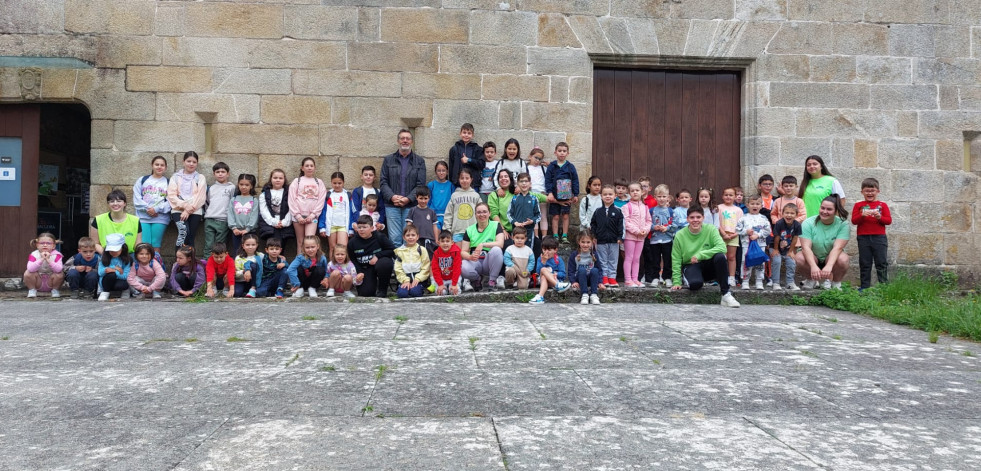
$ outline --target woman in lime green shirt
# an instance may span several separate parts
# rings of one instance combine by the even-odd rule
[[[505,169],[501,169],[497,175],[498,189],[490,194],[487,202],[490,212],[491,219],[501,224],[505,231],[505,239],[509,239],[513,227],[507,216],[508,210],[514,196],[515,186],[509,171]]]
[[[841,200],[843,206],[845,202],[845,195],[841,184],[828,170],[822,158],[816,155],[810,155],[805,161],[805,172],[799,188],[799,197],[805,201],[806,214],[810,216],[817,215],[823,199],[832,194],[837,194]]]

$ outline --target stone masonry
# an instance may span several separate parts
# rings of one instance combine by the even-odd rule
[[[204,168],[221,159],[238,172],[256,173],[263,182],[272,168],[283,167],[292,178],[302,156],[316,156],[321,177],[341,169],[355,187],[360,167],[394,150],[396,130],[409,125],[416,134],[416,150],[432,162],[445,157],[463,122],[474,123],[478,141],[518,139],[526,149],[568,141],[583,180],[591,173],[592,77],[594,64],[646,67],[740,68],[743,76],[742,186],[753,188],[758,174],[801,176],[805,156],[821,154],[845,186],[849,202],[856,202],[863,177],[877,176],[896,220],[890,230],[891,261],[895,264],[956,268],[965,279],[977,280],[981,242],[978,172],[981,164],[981,106],[981,0],[608,0],[411,0],[253,0],[245,1],[59,0],[40,2],[14,0],[0,3],[0,55],[76,58],[94,67],[43,69],[39,101],[84,103],[92,113],[92,201],[97,209],[112,186],[128,190],[156,153],[176,157],[188,149],[200,151]],[[27,102],[17,67],[0,68],[0,102]]]

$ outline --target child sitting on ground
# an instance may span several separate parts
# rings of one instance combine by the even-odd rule
[[[430,260],[428,251],[419,244],[419,231],[415,224],[409,223],[404,227],[403,232],[404,246],[395,249],[395,258],[394,271],[399,284],[396,295],[400,298],[413,297],[421,297],[429,283],[430,273]]]
[[[29,256],[26,270],[23,277],[24,283],[28,288],[27,298],[35,298],[38,291],[50,291],[51,297],[56,298],[60,297],[59,289],[64,279],[63,270],[63,256],[55,247],[60,242],[51,233],[43,233],[30,242],[31,247],[36,249]]]
[[[569,259],[570,280],[574,280],[571,286],[582,293],[580,304],[590,304],[599,305],[598,288],[601,277],[601,272],[597,265],[596,257],[593,251],[593,236],[588,230],[581,230],[577,239],[578,250],[571,253]]]
[[[94,296],[98,287],[98,264],[99,260],[95,255],[95,244],[94,240],[88,237],[82,237],[78,243],[78,253],[72,259],[73,264],[66,274],[66,279],[75,298],[84,295],[90,297]]]
[[[170,281],[170,287],[172,292],[180,296],[187,297],[193,296],[205,282],[206,276],[204,266],[195,258],[195,251],[193,246],[184,246],[176,253],[176,261],[172,267]]]
[[[136,245],[134,252],[134,261],[127,278],[130,287],[135,293],[142,294],[145,298],[150,297],[157,299],[161,298],[160,290],[164,287],[167,277],[163,269],[162,264],[154,259],[155,251],[152,245],[148,243],[141,243]]]
[[[453,241],[453,234],[448,230],[443,229],[440,233],[438,239],[438,246],[433,255],[431,265],[431,271],[435,285],[435,293],[440,296],[448,293],[456,296],[460,291],[458,284],[461,278],[462,266],[462,260],[460,248]]]
[[[528,289],[530,282],[530,274],[535,270],[535,258],[532,249],[525,244],[528,239],[528,231],[523,227],[515,227],[512,236],[513,244],[506,249],[504,253],[505,279],[506,287],[515,287],[519,289]],[[530,224],[529,227],[534,228],[534,224]],[[533,206],[537,210],[537,204]]]
[[[567,277],[565,264],[557,254],[559,243],[557,239],[548,235],[542,242],[542,255],[537,261],[537,273],[540,286],[539,293],[528,303],[535,304],[541,304],[545,303],[544,296],[549,288],[555,288],[556,292],[562,293],[569,289],[571,285],[566,281]]]
[[[328,275],[327,284],[328,290],[326,296],[331,298],[337,294],[341,294],[346,298],[352,298],[356,297],[353,288],[357,274],[356,268],[349,258],[346,244],[338,244],[334,249],[332,260],[327,264],[327,271]]]

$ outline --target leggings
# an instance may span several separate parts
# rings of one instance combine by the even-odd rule
[[[319,265],[309,269],[309,275],[306,274],[305,270],[301,268],[297,270],[297,277],[299,280],[301,289],[318,288],[326,275],[326,267]]]
[[[174,279],[181,290],[188,291],[193,290],[196,280],[197,273],[193,271],[189,274],[179,270],[175,275]]]
[[[123,291],[130,288],[128,281],[122,277],[118,277],[116,273],[106,273],[100,281],[101,286],[103,291]]]
[[[257,264],[253,263],[250,270],[251,276],[251,281],[236,281],[234,293],[234,297],[244,297],[247,292],[252,288],[257,288],[256,278],[258,271]]]
[[[660,277],[663,280],[672,280],[673,270],[671,256],[672,252],[673,242],[665,242],[667,243],[649,244],[651,266],[647,273],[653,273],[652,281]],[[663,269],[661,268],[663,260]]]
[[[645,240],[634,240],[624,239],[625,254],[623,266],[625,282],[636,282],[638,279],[639,265]]]
[[[185,222],[180,220],[181,213],[177,213],[172,213],[172,219],[177,227],[178,231],[177,237],[175,245],[177,250],[186,245],[194,247],[194,239],[198,227],[202,219],[202,216],[198,214],[191,214]]]
[[[151,244],[152,247],[157,248],[161,247],[163,236],[168,224],[143,222],[141,221],[143,241]]]
[[[499,247],[492,247],[483,258],[475,262],[464,260],[461,269],[462,278],[474,281],[479,280],[482,275],[487,275],[490,281],[495,281],[501,273],[503,266],[503,253]]]

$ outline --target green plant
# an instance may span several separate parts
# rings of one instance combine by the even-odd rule
[[[657,359],[653,359],[652,362],[656,365],[661,365],[661,361]]]
[[[799,350],[801,354],[811,357],[817,357],[817,355],[810,351],[805,349],[801,349],[803,350]]]
[[[373,406],[369,405],[366,406],[362,408],[362,413],[368,412],[372,412],[373,410]]]
[[[524,293],[519,293],[515,296],[517,300],[518,301],[522,303],[527,303],[538,293],[526,292],[522,292]]]
[[[380,381],[383,377],[386,371],[390,369],[390,368],[385,365],[378,365],[376,368],[376,376],[375,374],[376,381]]]
[[[308,316],[304,316],[300,319],[307,321],[311,321],[318,320],[319,318],[315,316],[307,315]]]
[[[241,338],[234,336],[232,337],[230,337],[225,341],[230,342],[240,342],[247,341],[247,339]]]
[[[336,371],[336,369],[334,365],[327,365],[320,367],[320,371],[332,371],[330,372]]]
[[[833,337],[832,338],[836,340],[842,340],[842,336],[839,334],[835,334],[831,336]]]
[[[4,337],[0,337],[0,341],[1,340],[5,341],[10,339],[10,337],[8,336],[2,336]]]
[[[399,324],[403,324],[408,321],[408,317],[404,315],[398,315],[394,318]]]
[[[287,368],[301,357],[299,353],[297,353],[285,364],[284,368]]]
[[[546,340],[547,339],[545,334],[541,332],[539,332],[540,337],[542,340]],[[6,340],[6,338],[3,339]]]
[[[469,348],[473,351],[475,351],[477,347],[476,348],[476,344],[480,339],[477,337],[470,336],[468,339],[470,347]]]
[[[928,333],[928,341],[931,343],[935,344],[938,342],[939,338],[939,332],[933,331],[932,331]]]
[[[961,354],[964,356],[970,357],[974,357],[975,356],[974,353],[969,350],[964,350]]]
[[[196,342],[199,340],[196,338],[187,338],[183,340],[185,341],[183,342],[190,343]]]
[[[618,339],[622,342],[628,342],[629,339],[625,336],[622,336]]]

